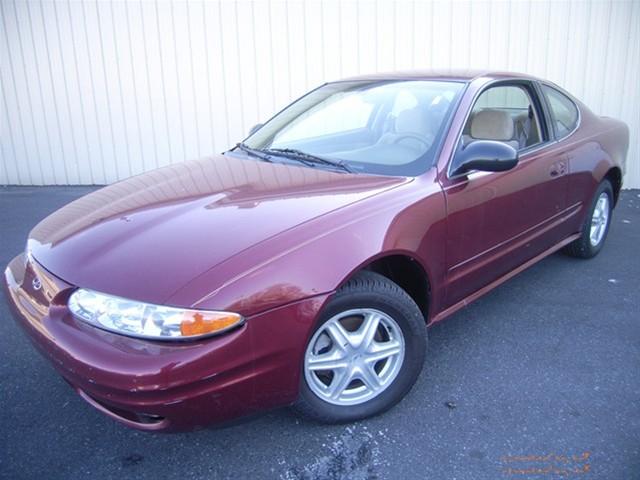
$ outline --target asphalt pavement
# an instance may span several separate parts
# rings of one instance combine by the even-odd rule
[[[300,419],[286,407],[223,429],[214,428],[185,434],[153,434],[133,431],[100,414],[80,399],[31,345],[13,321],[3,298],[0,302],[0,478],[13,479],[29,478],[44,479],[126,478],[147,479],[360,479],[455,479],[586,478],[616,480],[640,479],[640,191],[623,191],[605,248],[597,258],[585,262],[556,253],[431,329],[427,362],[419,381],[407,398],[386,414],[350,425],[324,426]],[[0,188],[0,263],[4,265],[24,248],[26,236],[33,224],[64,204],[92,190],[84,187]]]

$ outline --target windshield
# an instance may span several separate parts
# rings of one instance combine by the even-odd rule
[[[347,166],[350,171],[405,176],[414,176],[422,173],[433,164],[445,127],[464,84],[459,82],[435,81],[349,81],[326,84],[303,97],[279,113],[255,133],[245,140],[244,145],[256,150],[288,149],[336,161]]]

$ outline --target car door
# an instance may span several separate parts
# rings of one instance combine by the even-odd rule
[[[443,172],[441,183],[446,200],[447,211],[446,280],[446,305],[453,305],[559,242],[566,206],[567,174],[567,161],[564,154],[552,152],[545,110],[534,85],[527,81],[493,83],[479,93],[469,114],[447,172]],[[479,139],[504,141],[513,145],[519,153],[519,162],[513,169],[503,172],[471,172],[458,176],[451,176],[451,164],[465,145]],[[511,134],[509,119],[514,122]]]
[[[580,122],[580,112],[578,107],[568,95],[554,86],[543,83],[539,83],[541,98],[545,100],[549,116],[550,131],[554,131],[556,140],[552,148],[565,154],[568,160],[567,193],[567,205],[578,209],[582,206],[588,205],[592,194],[597,185],[593,175],[596,163],[602,158],[597,147],[597,143],[581,140],[579,136],[574,136]],[[580,230],[584,212],[580,215],[576,215],[569,225],[569,234],[574,233]]]

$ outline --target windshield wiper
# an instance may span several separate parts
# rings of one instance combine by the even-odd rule
[[[270,153],[301,161],[307,164],[323,164],[341,169],[349,173],[354,173],[344,162],[330,159],[302,151],[297,149],[287,148],[268,148],[260,151],[267,153]]]
[[[259,158],[264,161],[272,163],[273,161],[269,155],[261,150],[254,149],[241,142],[236,144],[236,147],[241,150],[252,156]]]

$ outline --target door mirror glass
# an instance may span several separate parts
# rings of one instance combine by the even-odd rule
[[[476,140],[459,149],[454,158],[452,176],[457,176],[465,174],[473,170],[493,172],[497,172],[509,170],[515,167],[518,162],[518,154],[516,149],[512,146],[504,142],[489,140]]]

